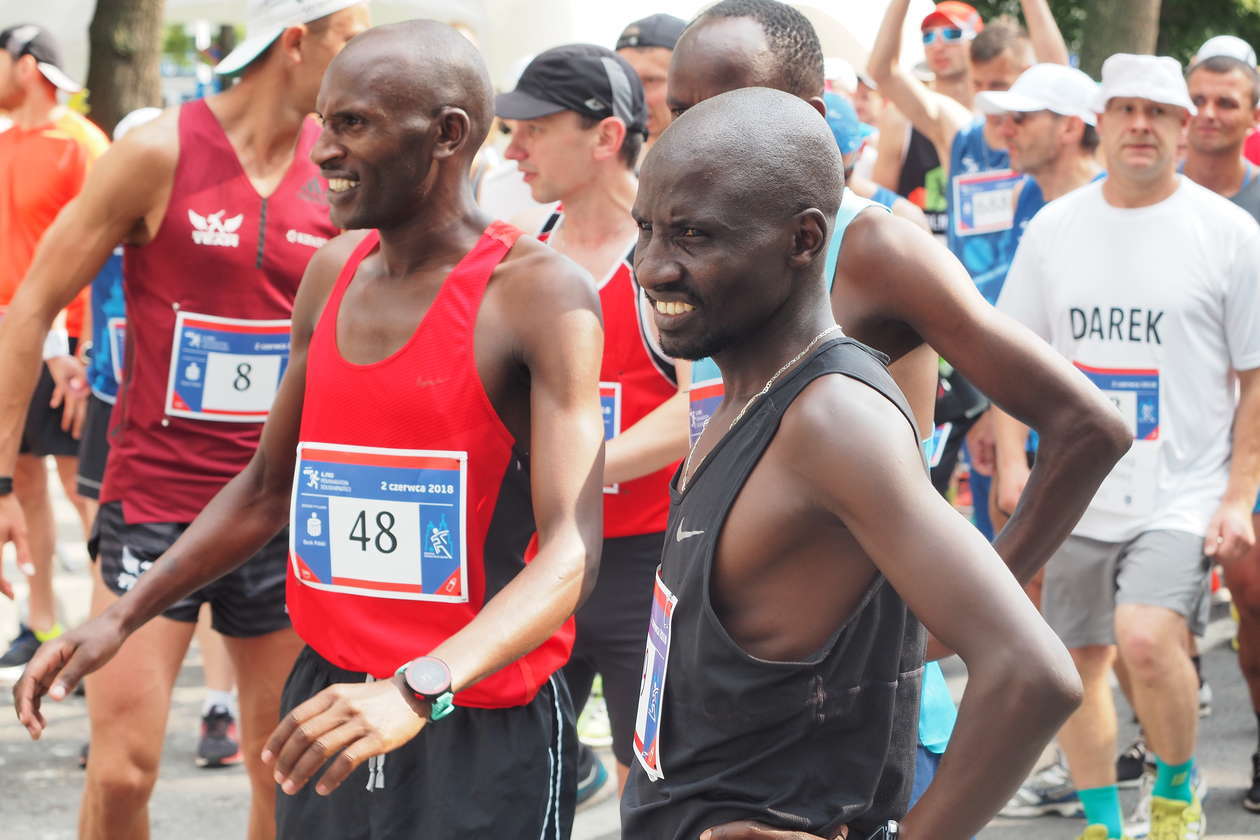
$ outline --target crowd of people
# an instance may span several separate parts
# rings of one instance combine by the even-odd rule
[[[569,837],[578,805],[615,788],[625,838],[972,838],[992,817],[1083,816],[1083,840],[1197,840],[1206,833],[1196,727],[1211,703],[1196,649],[1220,578],[1233,599],[1240,670],[1260,717],[1260,185],[1253,154],[1260,95],[1255,51],[1232,35],[1209,39],[1185,69],[1172,57],[1113,54],[1096,80],[1074,67],[1047,0],[1020,0],[1023,23],[946,0],[919,22],[926,62],[914,68],[900,54],[911,0],[890,0],[865,67],[827,58],[808,18],[778,0],[721,0],[690,22],[662,13],[628,24],[614,45],[570,44],[541,52],[498,94],[469,34],[430,20],[371,27],[366,7],[351,0],[251,0],[245,39],[216,65],[223,91],[173,108],[135,111],[106,135],[58,101],[76,90],[50,32],[26,23],[0,33],[0,307],[0,531],[27,582],[23,623],[0,665],[24,669],[13,690],[17,719],[37,739],[48,726],[40,705],[85,690],[90,729],[79,836],[146,838],[172,690],[195,632],[207,666],[199,765],[245,764],[250,784],[249,838]],[[94,579],[89,621],[64,629],[56,616],[49,456],[82,521]],[[1138,742],[1119,750],[1113,673],[1142,727]],[[578,722],[603,708],[615,767],[605,767]],[[956,706],[938,661],[956,653],[967,666],[966,692]],[[1260,745],[1242,806],[1260,813]],[[1137,810],[1123,814],[1117,787],[1141,786]]]

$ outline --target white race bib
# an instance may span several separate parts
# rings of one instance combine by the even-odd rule
[[[370,597],[443,602],[467,602],[466,513],[467,452],[410,450],[301,442],[297,451],[290,525],[290,557],[297,580],[314,588]]]
[[[1014,218],[1016,188],[1024,176],[1011,170],[1007,169],[954,176],[953,181],[953,198],[952,211],[956,236],[965,236],[1006,231],[1012,229]]]
[[[678,600],[662,582],[659,566],[655,576],[653,600],[643,668],[634,739],[636,757],[650,779],[656,781],[664,778],[660,757],[661,720],[667,672],[673,613]]]
[[[225,422],[263,422],[267,417],[288,360],[290,344],[290,320],[243,320],[179,311],[176,319],[165,407],[167,415]]]
[[[1091,508],[1126,515],[1143,516],[1153,512],[1159,475],[1160,433],[1160,374],[1158,369],[1131,369],[1095,367],[1076,362],[1076,366],[1113,402],[1124,418],[1134,439],[1134,444],[1104,481],[1091,503]]]

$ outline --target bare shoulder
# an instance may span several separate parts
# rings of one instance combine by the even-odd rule
[[[843,273],[849,286],[855,287],[871,299],[881,301],[880,309],[886,315],[908,321],[907,312],[929,302],[939,302],[943,292],[948,296],[964,295],[977,298],[974,286],[960,262],[925,229],[906,219],[893,214],[867,212],[861,214],[850,224],[838,262],[838,271]]]
[[[179,107],[173,107],[164,110],[161,114],[152,120],[134,128],[112,146],[110,152],[101,160],[103,164],[112,159],[117,161],[116,165],[124,166],[134,174],[143,174],[143,181],[151,182],[172,176],[180,154],[179,133]]]
[[[533,312],[587,308],[599,311],[599,297],[594,281],[588,272],[573,261],[546,245],[529,236],[521,236],[492,275],[492,282],[498,295],[502,295],[509,304],[520,304],[522,312]]]
[[[294,307],[294,322],[297,327],[313,330],[338,276],[355,249],[371,231],[354,230],[340,234],[316,250],[305,270]]]

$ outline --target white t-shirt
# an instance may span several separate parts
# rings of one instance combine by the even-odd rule
[[[1074,364],[1116,403],[1135,435],[1134,446],[1106,479],[1073,533],[1104,541],[1126,541],[1148,530],[1169,529],[1202,535],[1226,488],[1237,390],[1235,372],[1260,367],[1260,227],[1250,215],[1223,198],[1183,177],[1175,194],[1155,205],[1132,209],[1115,208],[1103,198],[1103,181],[1090,184],[1046,205],[1031,221],[1019,245],[997,307],[1031,328]]]

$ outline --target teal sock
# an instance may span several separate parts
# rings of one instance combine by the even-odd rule
[[[1123,836],[1122,815],[1117,786],[1112,785],[1080,790],[1078,794],[1085,812],[1085,820],[1087,825],[1101,824],[1107,828],[1107,837],[1119,839]]]
[[[1156,763],[1157,773],[1152,795],[1163,798],[1186,802],[1191,802],[1193,798],[1193,791],[1191,782],[1194,759],[1178,765],[1169,765],[1157,758]]]

